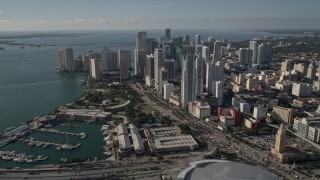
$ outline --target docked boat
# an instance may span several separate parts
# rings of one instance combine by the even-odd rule
[[[82,80],[80,80],[79,83],[79,85],[83,86],[81,85],[86,85],[88,83],[86,81]]]

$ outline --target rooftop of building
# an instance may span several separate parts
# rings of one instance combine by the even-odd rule
[[[137,127],[132,124],[129,124],[129,126],[130,130],[133,143],[135,151],[136,150],[144,150],[144,146],[143,141],[141,137],[140,133]]]
[[[304,149],[302,147],[295,145],[287,145],[286,144],[285,149],[283,154],[291,154],[304,153]]]
[[[153,141],[155,148],[159,149],[172,148],[186,146],[195,146],[199,145],[197,143],[191,135],[178,135],[180,136],[175,136],[159,137],[153,140]]]
[[[131,148],[131,143],[128,135],[126,134],[120,134],[122,135],[118,135],[119,147],[121,149],[127,149]]]
[[[126,125],[123,125],[121,124],[117,126],[117,131],[118,135],[124,134],[128,134],[128,130]]]
[[[275,175],[271,173],[254,166],[249,165],[236,162],[229,161],[223,160],[203,160],[201,161],[191,162],[189,167],[180,172],[177,176],[175,180],[193,180],[204,179],[208,180],[237,179],[259,179],[278,180],[279,178]]]
[[[170,126],[168,127],[163,127],[153,128],[149,128],[148,130],[152,136],[170,136],[181,135],[181,131],[179,127],[177,126]]]

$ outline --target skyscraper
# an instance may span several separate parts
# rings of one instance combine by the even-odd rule
[[[200,44],[201,45],[196,45],[195,48],[195,54],[202,54],[202,47],[204,47]]]
[[[196,73],[195,72],[196,79],[195,92],[196,96],[201,96],[203,93],[203,59],[200,55],[199,53],[197,58],[196,56],[196,61],[195,65],[196,65],[195,69]]]
[[[90,69],[91,67],[90,73],[91,71],[91,77],[95,79],[97,81],[101,80],[100,79],[101,73],[101,68],[100,66],[101,62],[100,62],[101,60],[97,58],[92,58],[91,60],[91,64]]]
[[[83,54],[82,57],[82,59],[83,63],[82,61],[83,67],[83,71],[90,71],[90,59],[88,55],[87,54]]]
[[[190,36],[189,35],[185,35],[183,38],[183,43],[184,41],[185,45],[189,45],[190,43]]]
[[[211,62],[207,63],[206,80],[206,88],[210,94],[215,95],[216,88],[215,87],[216,84],[214,83],[217,81],[223,81],[224,71],[224,64],[220,61],[216,63]]]
[[[257,57],[258,45],[257,41],[250,41],[249,48],[252,49],[252,64],[256,64],[257,62]]]
[[[154,81],[155,85],[154,83],[155,88],[158,92],[159,89],[160,75],[160,70],[163,66],[163,60],[164,62],[163,54],[163,50],[161,49],[155,49],[154,54]]]
[[[215,84],[215,96],[217,100],[217,105],[219,106],[223,105],[223,98],[224,86],[224,82],[222,81],[216,81]]]
[[[270,42],[266,42],[268,43],[263,43],[258,46],[257,57],[257,64],[259,67],[268,65],[272,58],[272,46]]]
[[[147,38],[146,43],[146,53],[147,55],[152,54],[153,54],[154,51],[157,47],[158,42],[154,39],[156,38]]]
[[[208,38],[208,43],[209,53],[212,53],[214,50],[214,44],[216,40],[211,36],[209,37]]]
[[[165,35],[167,40],[170,40],[171,39],[170,34],[170,30],[171,29],[167,28],[165,30]]]
[[[146,60],[146,64],[145,68],[146,70],[145,74],[146,72],[145,80],[147,85],[151,87],[153,86],[154,76],[155,72],[154,74],[154,57],[152,53],[151,55],[147,55]]]
[[[182,70],[181,89],[181,103],[182,107],[187,107],[188,103],[188,102],[193,101],[196,99],[195,88],[195,65],[194,56],[192,55],[186,55],[188,56],[183,56],[182,65]]]
[[[182,54],[185,55],[195,55],[195,47],[192,45],[183,45],[183,49],[181,50],[183,50]]]
[[[209,60],[210,55],[209,54],[209,48],[207,46],[203,46],[202,49],[202,57],[204,62],[202,63],[206,64]]]
[[[168,80],[175,80],[175,60],[171,59],[168,59],[164,60],[164,66],[168,72]]]
[[[147,33],[145,31],[141,31],[137,33],[136,42],[136,48],[139,49],[145,49],[146,47]]]
[[[201,36],[202,35],[198,34],[196,35],[195,36],[195,46],[200,45],[201,45]]]
[[[252,59],[253,55],[252,57],[253,50],[249,48],[240,48],[239,51],[239,61],[241,66],[246,67],[250,66],[251,68]]]
[[[214,44],[214,60],[213,58],[214,62],[216,62],[221,61],[222,59],[221,48],[222,42],[220,41],[216,41]]]
[[[152,79],[154,79],[154,74],[155,76],[154,69],[154,57],[152,53],[151,55],[147,55],[146,62],[146,76],[148,76]]]
[[[163,47],[164,59],[176,59],[175,45],[173,41],[172,40],[168,40],[170,41],[167,41],[163,43]]]
[[[69,47],[68,47],[64,49],[60,49],[58,52],[58,68],[61,70],[71,71],[75,71],[75,62],[73,56],[73,49]]]
[[[146,57],[147,39],[147,33],[144,31],[140,31],[142,32],[138,32],[136,40],[136,47],[134,51],[134,56],[135,66],[134,71],[135,69],[135,75],[139,77],[144,77],[145,61]]]
[[[99,67],[101,68],[100,70],[102,71],[103,70],[102,68],[102,60],[101,62],[102,56],[100,52],[87,51],[89,52],[87,53],[89,57],[89,66],[90,74],[92,73],[91,70],[92,70],[91,65],[91,59],[99,59],[99,61],[101,64]]]
[[[258,46],[257,57],[257,64],[259,67],[263,64],[264,64],[266,60],[265,61],[266,53],[266,47],[264,43],[263,43]]]
[[[162,95],[163,94],[164,84],[167,84],[168,82],[168,70],[166,68],[162,67],[160,70],[160,75],[159,82],[158,93]]]
[[[119,67],[120,81],[122,80],[129,79],[129,72],[128,72],[130,64],[130,51],[128,50],[118,50],[118,61]]]
[[[103,71],[107,72],[109,71],[113,71],[118,69],[117,52],[112,51],[105,47],[106,48],[102,48],[101,54],[102,58],[102,67]]]

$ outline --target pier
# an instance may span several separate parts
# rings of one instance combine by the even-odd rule
[[[72,150],[77,148],[82,144],[80,143],[76,145],[72,145],[67,143],[64,144],[58,143],[47,141],[43,141],[35,140],[34,138],[30,138],[28,139],[20,139],[17,141],[22,141],[24,143],[28,143],[29,146],[35,146],[44,148],[51,147],[55,148],[57,150]]]
[[[80,139],[84,139],[86,136],[86,134],[84,132],[80,133],[76,133],[66,132],[60,131],[57,129],[48,129],[43,128],[39,129],[33,129],[37,131],[52,133],[54,134],[58,134],[70,136],[76,136],[80,138]]]

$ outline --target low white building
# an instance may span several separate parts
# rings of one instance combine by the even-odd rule
[[[313,141],[313,142],[320,143],[320,117],[318,116],[316,117],[308,117],[300,118],[296,117],[294,120],[293,129],[300,135]]]
[[[189,102],[188,107],[189,113],[200,119],[206,118],[211,116],[211,108],[207,102],[193,101],[195,102]]]
[[[128,132],[127,126],[122,124],[121,124],[117,126],[117,138],[119,143],[119,147],[118,149],[119,155],[131,154],[131,144]]]
[[[292,90],[292,94],[298,97],[303,97],[310,96],[311,94],[312,88],[313,88],[311,84],[305,83],[293,83]]]
[[[138,129],[135,125],[131,124],[129,124],[130,132],[134,148],[134,150],[136,154],[143,154],[145,151],[145,149],[142,138],[141,139],[141,135]]]
[[[267,109],[265,107],[259,106],[258,107],[254,107],[253,116],[255,119],[265,119],[267,116]]]
[[[282,92],[290,92],[292,89],[292,82],[290,81],[278,81],[277,83],[276,81],[275,88],[281,91]]]
[[[235,124],[235,119],[231,116],[222,115],[220,116],[220,120],[225,126],[229,127],[230,126],[234,126]]]
[[[240,112],[250,113],[250,107],[249,103],[240,103]]]
[[[233,106],[237,108],[241,107],[240,106],[240,103],[245,103],[247,102],[243,99],[232,97],[232,106]]]
[[[171,95],[169,99],[169,102],[177,106],[180,106],[181,104],[181,96],[180,95],[172,94]]]

